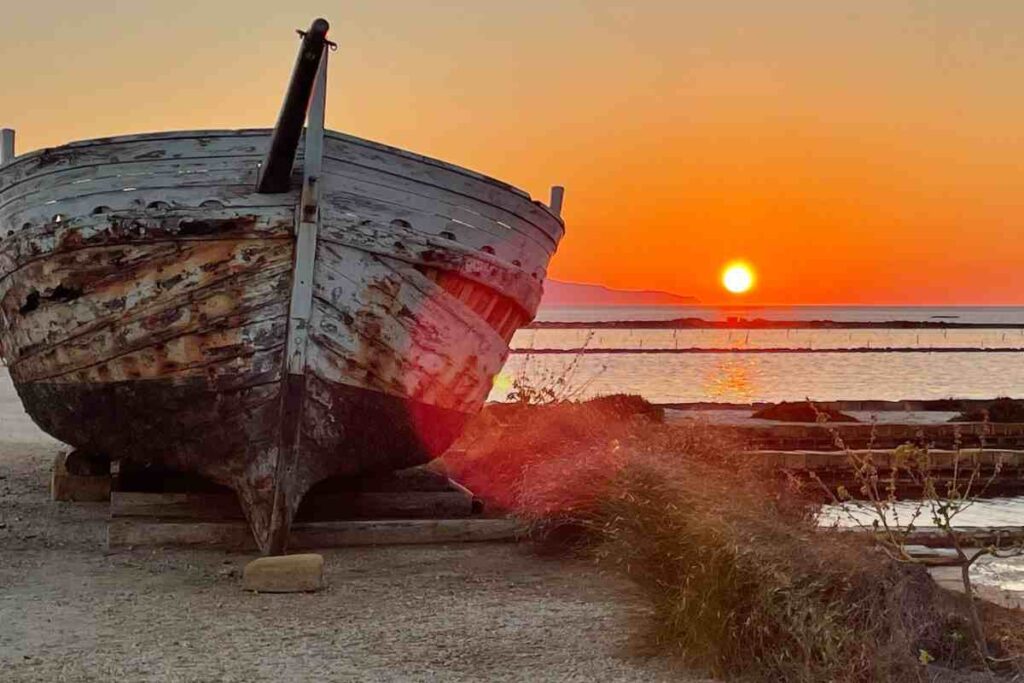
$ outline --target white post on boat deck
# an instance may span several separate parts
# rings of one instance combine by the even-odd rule
[[[305,370],[309,319],[311,314],[314,268],[319,218],[320,178],[322,172],[328,55],[331,46],[326,44],[316,77],[305,130],[304,179],[296,220],[295,269],[291,297],[289,328],[287,341],[288,373],[293,374],[303,374]]]
[[[8,163],[14,159],[15,155],[15,129],[4,128],[0,130],[0,165]]]
[[[560,186],[552,186],[551,191],[549,205],[550,210],[557,216],[561,217],[564,195],[564,187]]]

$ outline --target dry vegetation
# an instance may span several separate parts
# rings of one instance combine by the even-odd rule
[[[1004,423],[1019,423],[1024,422],[1024,401],[1005,397],[1001,397],[996,399],[985,408],[967,410],[952,418],[950,422],[981,422]]]
[[[792,422],[813,423],[818,421],[823,414],[830,422],[860,422],[857,419],[836,409],[823,405],[814,404],[809,401],[789,402],[783,402],[768,406],[753,413],[752,417],[756,418]]]
[[[925,681],[931,666],[963,668],[978,664],[963,599],[939,590],[922,567],[902,565],[870,545],[869,536],[819,529],[814,522],[815,506],[743,457],[738,446],[700,426],[662,425],[659,414],[634,397],[540,406],[494,405],[487,408],[445,460],[450,472],[481,496],[529,521],[543,548],[573,549],[633,578],[651,601],[655,616],[647,634],[650,643],[720,677],[760,680],[815,681]],[[1018,614],[992,607],[985,614],[992,650],[1002,655],[1024,650],[1024,622]]]

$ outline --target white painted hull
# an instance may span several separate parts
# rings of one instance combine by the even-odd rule
[[[295,229],[298,192],[266,196],[254,192],[258,164],[269,142],[269,130],[166,133],[81,142],[25,155],[0,170],[0,350],[30,415],[50,434],[79,448],[101,450],[115,458],[158,463],[196,472],[237,489],[259,542],[267,548],[271,511],[284,505],[289,520],[307,488],[324,477],[411,466],[437,456],[457,434],[465,418],[480,407],[506,357],[512,332],[535,315],[548,262],[563,232],[561,221],[549,210],[508,185],[444,163],[340,134],[326,134],[318,230],[312,274],[313,301],[300,373],[289,375],[286,363],[290,296],[295,276]],[[281,424],[297,419],[297,436],[283,437]],[[284,451],[298,453],[296,462],[279,463]]]

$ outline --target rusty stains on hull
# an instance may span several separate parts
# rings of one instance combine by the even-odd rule
[[[391,471],[428,462],[446,449],[482,404],[507,356],[511,334],[535,315],[547,264],[564,229],[559,218],[510,186],[436,160],[334,133],[327,134],[317,241],[313,265],[307,351],[300,373],[286,373],[290,296],[295,276],[295,222],[298,191],[269,196],[253,193],[257,164],[267,146],[269,130],[183,132],[91,140],[20,157],[0,169],[0,350],[28,413],[46,432],[80,449],[199,475],[236,489],[261,551],[283,550],[293,515],[307,489],[326,477]]]

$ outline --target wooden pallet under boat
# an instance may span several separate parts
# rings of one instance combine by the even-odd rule
[[[45,431],[76,448],[199,474],[236,490],[262,551],[283,552],[291,519],[305,491],[327,477],[400,469],[427,462],[444,451],[483,402],[506,358],[511,334],[535,315],[547,265],[564,230],[557,213],[507,184],[446,163],[343,134],[316,130],[312,120],[289,187],[281,193],[256,192],[260,162],[278,138],[270,130],[186,131],[90,140],[23,155],[0,167],[0,350],[27,411]]]

